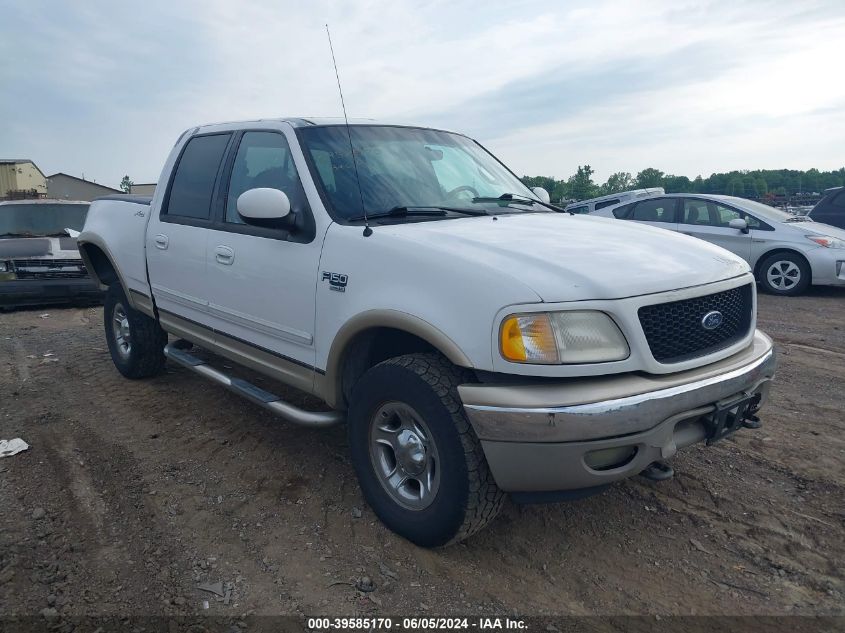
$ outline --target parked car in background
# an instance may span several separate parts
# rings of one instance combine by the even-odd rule
[[[759,283],[770,293],[784,295],[799,295],[810,285],[845,285],[845,230],[813,221],[805,216],[795,216],[764,204],[736,197],[704,194],[668,194],[599,210],[594,214],[642,223],[691,235],[722,247],[746,260],[751,266]]]
[[[845,230],[845,187],[836,187],[825,190],[825,195],[812,209],[808,215],[814,222],[823,223]]]
[[[74,235],[82,229],[89,207],[87,202],[51,200],[0,201],[0,308],[67,302],[71,300],[100,301],[103,295],[97,284],[90,278],[80,256]]]
[[[661,188],[640,189],[617,193],[580,201],[568,204],[564,209],[566,212],[578,214],[589,214],[601,209],[616,206],[636,199],[640,199],[664,194],[665,190]]]

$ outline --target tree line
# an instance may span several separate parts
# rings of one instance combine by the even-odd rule
[[[754,199],[769,199],[777,197],[792,197],[803,194],[821,193],[827,188],[845,185],[845,167],[832,171],[820,171],[814,168],[806,171],[785,169],[777,170],[747,170],[715,173],[705,179],[700,175],[693,179],[665,173],[658,169],[649,167],[632,176],[630,172],[618,172],[610,175],[605,183],[599,184],[593,180],[594,171],[590,165],[578,166],[576,173],[564,180],[540,176],[523,176],[522,181],[529,187],[541,186],[549,192],[553,201],[582,200],[639,188],[663,187],[667,193],[701,193],[729,195]]]

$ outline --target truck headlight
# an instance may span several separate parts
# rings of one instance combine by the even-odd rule
[[[561,312],[512,314],[504,319],[500,328],[500,352],[503,358],[511,362],[535,364],[555,364],[594,363],[623,360],[629,356],[630,352],[626,339],[616,324],[607,314],[597,311],[566,311]]]
[[[6,262],[4,261],[0,261],[0,272],[7,272],[8,270],[8,266]]]

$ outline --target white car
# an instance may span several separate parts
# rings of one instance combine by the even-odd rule
[[[564,209],[566,212],[576,214],[590,214],[602,209],[613,207],[636,200],[664,194],[665,190],[662,188],[644,188],[635,190],[625,191],[570,203]]]
[[[845,230],[832,226],[815,222],[805,216],[795,216],[767,205],[737,197],[703,194],[667,194],[635,202],[602,209],[592,214],[627,220],[684,233],[717,245],[741,257],[750,264],[757,279],[768,292],[781,295],[799,295],[811,284],[820,285],[845,286]]]
[[[315,428],[346,422],[351,460],[366,499],[387,526],[416,543],[431,546],[462,540],[495,517],[506,492],[522,502],[564,499],[596,492],[611,482],[643,473],[655,480],[672,475],[666,459],[695,442],[711,443],[742,428],[755,428],[777,363],[771,340],[756,329],[756,292],[750,269],[743,260],[699,240],[607,219],[557,213],[478,143],[462,135],[428,128],[288,118],[202,126],[187,131],[173,147],[153,197],[95,200],[78,243],[90,270],[108,291],[104,313],[106,339],[115,367],[129,379],[161,373],[166,358],[243,396],[291,422]],[[229,371],[232,361],[319,398],[327,405],[321,412],[299,409],[268,381],[260,387]],[[328,459],[317,450],[302,459]],[[214,353],[194,355],[191,345]]]

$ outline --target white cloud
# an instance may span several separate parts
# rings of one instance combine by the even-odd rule
[[[580,164],[590,162],[601,179],[617,169],[634,172],[650,165],[688,177],[720,170],[763,167],[834,168],[843,165],[845,86],[837,77],[845,51],[845,6],[840,2],[610,2],[555,3],[550,0],[512,3],[369,1],[355,3],[199,0],[185,3],[151,2],[142,8],[98,1],[61,7],[33,2],[7,7],[0,29],[0,54],[15,61],[0,68],[5,93],[0,103],[0,152],[34,158],[46,172],[64,171],[116,185],[125,172],[138,181],[155,180],[174,139],[183,129],[200,122],[286,115],[338,115],[340,108],[324,25],[330,23],[349,114],[463,128],[502,156],[517,172],[567,177]]]

